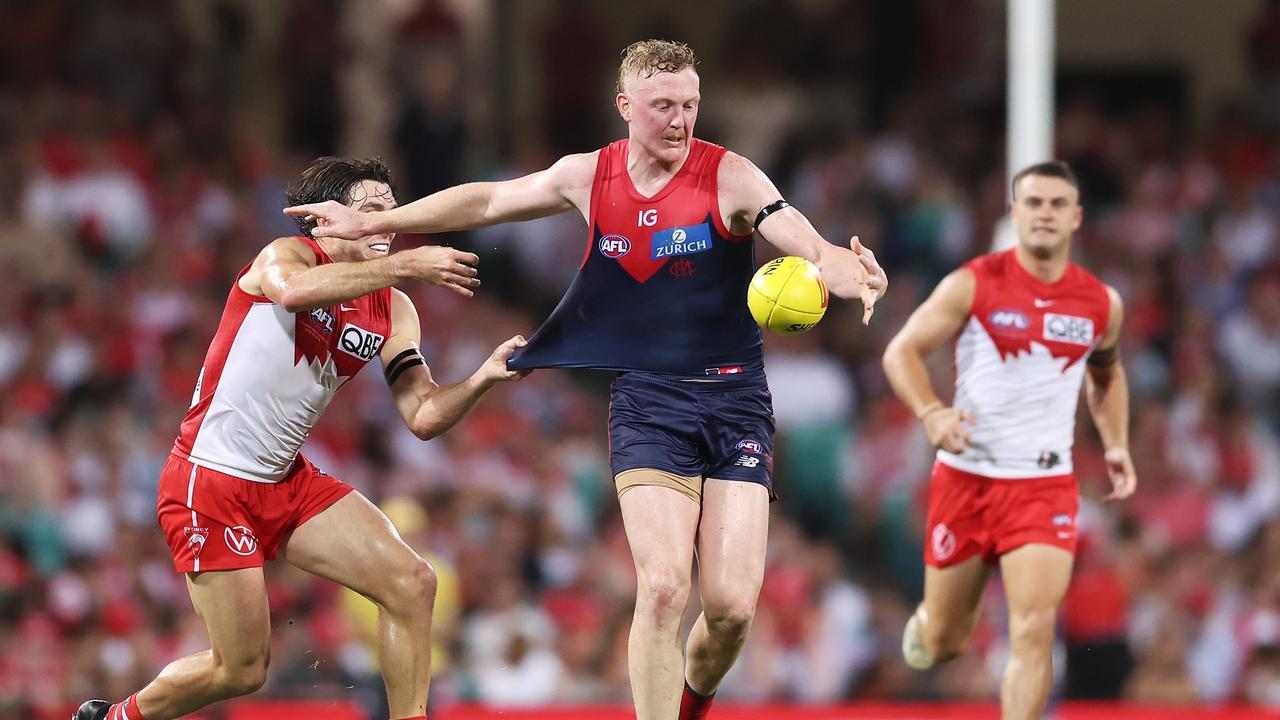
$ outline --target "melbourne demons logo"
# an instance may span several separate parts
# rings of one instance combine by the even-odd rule
[[[251,530],[244,526],[224,527],[224,540],[228,548],[234,553],[241,556],[250,556],[257,550],[258,541]]]
[[[673,276],[679,278],[685,278],[692,277],[696,271],[696,265],[690,260],[682,258],[671,263],[669,273]]]
[[[601,254],[608,258],[615,259],[622,257],[629,253],[631,249],[631,241],[622,235],[604,235],[599,242],[599,250]]]

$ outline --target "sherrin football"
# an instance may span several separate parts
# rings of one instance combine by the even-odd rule
[[[828,290],[816,266],[806,259],[796,256],[786,256],[769,261],[757,270],[748,286],[747,303],[753,318],[761,327],[778,334],[789,335],[805,332],[815,326],[822,318],[828,305]]]

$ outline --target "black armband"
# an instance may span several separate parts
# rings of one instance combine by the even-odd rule
[[[396,356],[385,366],[384,375],[389,386],[394,384],[399,377],[407,370],[412,367],[425,364],[425,360],[418,348],[409,348]]]
[[[1117,362],[1119,354],[1118,344],[1114,344],[1107,348],[1099,348],[1094,350],[1088,357],[1087,362],[1089,366],[1101,368],[1113,365]]]
[[[753,228],[758,230],[761,223],[771,214],[790,206],[788,202],[782,199],[780,199],[761,209],[754,221]]]

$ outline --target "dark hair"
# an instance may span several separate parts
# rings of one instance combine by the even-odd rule
[[[1031,176],[1053,177],[1063,179],[1079,191],[1079,182],[1069,164],[1063,161],[1048,161],[1029,166],[1019,171],[1013,178],[1011,184],[1012,197],[1016,197],[1016,189],[1019,183],[1024,177]]]
[[[352,188],[365,179],[388,184],[394,198],[396,194],[390,171],[381,158],[362,159],[342,158],[325,156],[318,158],[302,173],[297,183],[289,187],[286,192],[286,201],[289,206],[315,203],[332,200],[345,204],[351,201],[350,195]],[[316,224],[301,217],[295,219],[301,233],[309,237]]]

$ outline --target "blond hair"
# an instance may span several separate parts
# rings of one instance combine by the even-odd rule
[[[650,39],[632,43],[623,52],[617,80],[617,92],[622,93],[624,82],[627,77],[649,78],[660,72],[677,73],[687,67],[694,67],[697,62],[694,52],[686,43],[654,39]]]

